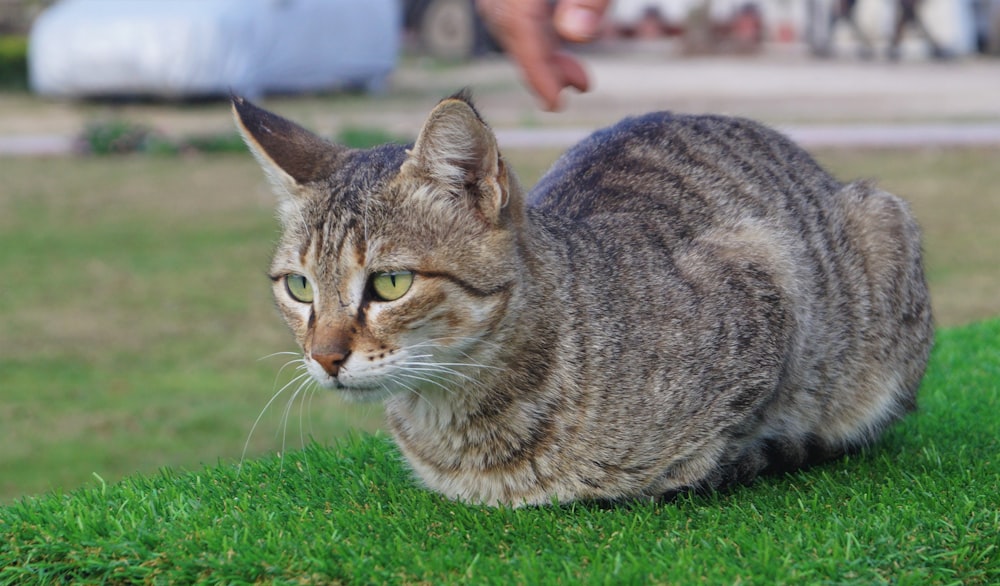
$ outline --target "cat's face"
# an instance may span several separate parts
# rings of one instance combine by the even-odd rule
[[[302,349],[307,370],[321,386],[340,389],[351,400],[377,400],[398,392],[414,392],[420,395],[446,391],[467,377],[496,346],[489,338],[503,320],[518,278],[514,257],[516,244],[505,204],[508,185],[477,177],[479,162],[459,168],[433,142],[438,134],[427,126],[411,152],[398,145],[363,151],[340,150],[321,179],[282,185],[290,193],[279,208],[284,230],[270,270],[276,303]],[[301,163],[301,158],[282,167],[273,145],[254,144],[258,137],[237,106],[237,114],[252,145],[259,149],[258,158],[284,169]],[[456,120],[445,120],[453,125],[482,124],[471,109],[460,110]],[[466,144],[461,155],[468,158],[476,149]],[[313,142],[306,149],[337,148]],[[487,156],[496,158],[495,146]]]

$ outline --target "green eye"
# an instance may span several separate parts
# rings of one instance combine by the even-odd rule
[[[305,276],[298,274],[290,274],[285,277],[285,283],[287,291],[292,298],[303,303],[312,303],[314,295],[311,284]]]
[[[398,299],[408,292],[413,282],[413,273],[409,271],[399,271],[395,272],[390,272],[376,273],[372,279],[372,288],[376,297],[380,300],[385,301],[393,301]]]

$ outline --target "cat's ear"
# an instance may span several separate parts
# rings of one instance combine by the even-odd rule
[[[403,167],[414,170],[453,193],[465,193],[486,220],[492,223],[499,222],[503,209],[507,206],[510,192],[507,173],[493,133],[479,115],[465,92],[441,101],[427,119]]]
[[[302,186],[327,177],[337,168],[340,159],[346,148],[329,142],[292,122],[256,106],[243,98],[233,96],[232,108],[236,124],[246,143],[265,171],[280,196],[290,196],[294,198],[302,194]]]

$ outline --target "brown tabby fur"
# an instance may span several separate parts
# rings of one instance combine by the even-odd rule
[[[721,488],[769,472],[794,469],[871,444],[888,425],[912,409],[932,343],[932,322],[918,227],[904,202],[866,182],[840,184],[785,137],[750,120],[657,113],[631,118],[593,134],[562,157],[534,189],[525,194],[500,153],[492,133],[464,93],[442,101],[430,115],[414,145],[355,150],[326,143],[298,126],[236,98],[236,121],[281,195],[282,237],[272,265],[275,296],[316,382],[356,400],[384,400],[389,428],[417,476],[431,489],[465,502],[512,505],[667,496],[681,490]],[[379,301],[370,288],[373,273],[413,270],[413,287],[396,302]],[[287,274],[305,274],[316,292],[313,303],[295,302],[283,284]]]

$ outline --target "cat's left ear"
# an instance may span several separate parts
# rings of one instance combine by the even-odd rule
[[[235,121],[246,143],[265,171],[280,196],[291,196],[292,200],[303,194],[302,186],[329,177],[339,165],[346,148],[329,142],[290,121],[256,106],[243,98],[233,96],[232,107]]]
[[[466,94],[462,93],[442,101],[430,114],[404,164],[404,169],[416,170],[450,192],[466,194],[485,219],[494,225],[500,222],[503,209],[507,206],[510,193],[509,178],[493,133],[479,115]]]

